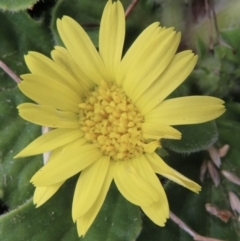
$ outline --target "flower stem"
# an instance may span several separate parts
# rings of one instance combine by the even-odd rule
[[[127,8],[125,12],[125,17],[127,18],[130,14],[138,2],[140,0],[132,0],[132,1],[128,7]]]
[[[205,2],[205,8],[208,16],[208,20],[209,36],[209,46],[210,50],[213,50],[213,32],[212,28],[211,17],[210,8],[208,0],[203,1]]]
[[[182,229],[190,235],[192,236],[195,241],[224,241],[222,240],[216,239],[203,236],[202,236],[197,233],[192,229],[185,223],[173,213],[171,211],[170,214],[170,219],[175,223]]]
[[[7,66],[4,62],[0,60],[0,68],[2,68],[4,72],[10,76],[16,83],[20,83],[21,81],[21,79]]]

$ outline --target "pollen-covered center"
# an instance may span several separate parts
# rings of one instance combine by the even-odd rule
[[[144,150],[143,146],[144,142],[142,135],[141,125],[143,122],[143,117],[131,101],[120,88],[115,85],[108,85],[104,83],[93,91],[87,94],[86,98],[83,103],[79,104],[80,110],[80,124],[81,128],[85,133],[85,137],[88,141],[97,145],[104,155],[111,156],[113,160],[129,159],[142,154]]]

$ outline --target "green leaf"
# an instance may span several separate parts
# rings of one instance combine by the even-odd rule
[[[237,27],[236,29],[222,30],[221,32],[221,36],[223,39],[224,40],[239,53],[236,54],[240,55],[239,50],[240,52],[239,40],[240,42],[240,31]]]
[[[74,184],[73,182],[67,184],[69,185],[64,185],[56,195],[45,204],[39,208],[35,208],[31,199],[16,209],[0,217],[0,235],[3,239],[7,241],[14,240],[29,240],[40,241],[44,240],[48,241],[53,240],[73,240],[71,241],[78,240],[77,235],[76,228],[72,221],[71,216],[71,206]],[[64,195],[67,191],[70,195]],[[12,229],[13,224],[15,228]]]
[[[33,205],[31,199],[21,206],[14,210],[0,217],[0,237],[4,237],[4,241],[20,240],[21,236],[21,240],[48,241],[58,240],[59,241],[75,241],[79,240],[90,241],[96,240],[113,241],[126,241],[135,240],[141,229],[141,220],[139,208],[133,205],[123,198],[114,185],[111,186],[103,206],[91,228],[84,238],[78,239],[76,226],[73,222],[71,216],[71,207],[74,189],[77,178],[75,177],[65,183],[61,188],[54,197],[53,197],[44,205],[36,209]],[[14,224],[14,230],[12,228]]]
[[[30,8],[39,0],[19,0],[15,1],[7,0],[1,0],[0,3],[0,9],[5,10],[12,11],[16,11],[23,10],[29,8]]]
[[[0,184],[1,198],[8,207],[11,210],[23,203],[33,195],[33,187],[29,182],[31,177],[42,164],[42,158],[39,156],[20,159],[12,159],[16,154],[38,136],[41,134],[40,127],[29,123],[20,118],[17,111],[16,106],[26,101],[28,99],[22,95],[18,89],[16,83],[0,69],[0,121],[1,125],[0,134],[0,159],[1,163],[0,174]],[[18,75],[28,72],[23,59],[23,55],[29,50],[36,50],[45,53],[50,51],[51,40],[51,36],[48,28],[42,26],[37,22],[29,17],[28,13],[22,12],[13,14],[7,13],[0,13],[0,23],[2,31],[0,37],[1,46],[0,51],[0,59],[3,61]]]
[[[214,54],[217,59],[219,59],[222,63],[223,64],[227,62],[228,63],[232,66],[229,66],[235,69],[236,67],[234,66],[239,64],[238,63],[240,58],[240,54],[238,50],[237,52],[233,47],[229,45],[228,47],[221,45],[219,45],[214,48]],[[232,73],[229,71],[228,71],[228,72]],[[232,71],[233,73],[233,70]]]
[[[239,51],[235,51],[230,45],[228,47],[221,45],[217,45],[219,46],[214,47],[214,55],[211,53],[207,53],[199,59],[198,68],[194,70],[191,75],[192,81],[192,85],[196,87],[201,90],[204,95],[212,95],[221,98],[228,99],[232,100],[232,94],[238,95],[239,83],[238,79],[240,75],[239,70],[238,72],[239,62],[240,58]]]
[[[33,140],[34,140],[36,136],[40,135],[40,128],[23,120],[19,117],[16,109],[16,105],[20,104],[25,98],[19,94],[19,89],[10,89],[0,93],[0,120],[1,124],[0,137],[1,162],[0,175],[2,177],[0,180],[0,190],[2,190],[2,198],[10,210],[17,207],[31,197],[33,192],[33,186],[29,182],[31,177],[42,164],[41,156],[19,159],[12,159],[17,153],[19,151]]]
[[[190,153],[195,152],[206,149],[210,146],[217,141],[218,135],[218,131],[216,125],[214,121],[213,121],[201,124],[190,125],[176,126],[174,127],[179,130],[182,134],[182,138],[181,140],[177,140],[163,139],[161,142],[163,147],[165,147],[178,153]]]
[[[207,45],[203,42],[201,38],[198,38],[197,41],[197,51],[199,55],[200,58],[204,58],[207,54],[208,52]]]
[[[231,122],[232,123],[240,122],[240,104],[238,103],[234,103],[234,102],[232,103],[228,103],[224,104],[226,105],[226,112],[218,119],[218,123],[226,123],[224,124],[229,123],[231,126]]]
[[[83,240],[86,241],[100,240],[109,241],[120,241],[124,240],[128,241],[135,240],[139,234],[141,230],[142,226],[142,221],[139,207],[132,204],[123,197],[119,192],[113,182],[103,206],[96,220],[93,225],[89,230],[89,231],[86,235]]]
[[[47,55],[49,55],[53,45],[52,38],[51,34],[47,26],[42,26],[41,23],[34,20],[25,12],[15,13],[14,14],[6,12],[7,13],[0,13],[0,27],[1,31],[0,40],[1,44],[0,53],[0,59],[6,64],[18,75],[20,75],[29,72],[24,62],[24,55],[29,51],[37,51]],[[0,78],[1,80],[0,84],[2,88],[0,90],[1,91],[5,88],[15,87],[16,85],[0,68]]]

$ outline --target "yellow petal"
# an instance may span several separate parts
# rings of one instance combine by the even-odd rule
[[[102,156],[101,158],[91,165],[82,171],[79,178],[75,189],[72,208],[72,216],[74,221],[83,216],[93,205],[99,195],[100,192],[107,174],[110,160],[110,157],[106,156]]]
[[[125,198],[136,205],[143,206],[149,206],[153,204],[151,203],[157,202],[159,198],[158,193],[153,187],[140,176],[131,164],[131,161],[130,161],[124,160],[126,161],[119,161],[116,163],[114,175],[114,180],[119,190]]]
[[[120,64],[120,67],[118,73],[116,77],[117,78],[116,81],[119,86],[123,85],[122,84],[122,82],[125,78],[130,68],[130,66],[129,64],[134,62],[134,61],[141,53],[141,52],[145,46],[144,43],[146,44],[147,43],[153,39],[158,33],[160,28],[159,27],[159,23],[157,22],[152,24],[143,31],[138,37],[132,45],[128,50],[124,56]]]
[[[135,68],[143,71],[135,71],[137,73],[134,77],[135,81],[137,79],[135,87],[131,96],[133,96],[133,101],[136,102],[139,97],[145,92],[148,87],[152,85],[162,72],[166,69],[173,58],[180,42],[180,33],[176,33],[171,31],[168,29],[163,32],[163,35],[159,41],[158,45],[152,49],[152,51],[148,53],[150,57],[145,56],[147,60],[144,64],[144,59],[136,65]],[[170,31],[169,35],[164,32]],[[129,73],[131,77],[131,75],[133,74]],[[130,84],[133,85],[133,83]]]
[[[181,185],[191,190],[196,193],[200,193],[199,192],[201,189],[201,187],[196,183],[187,178],[172,168],[167,165],[157,154],[153,153],[154,154],[146,154],[146,156],[154,171],[159,174]]]
[[[41,136],[36,139],[13,158],[15,158],[28,156],[35,155],[49,151],[56,149],[56,148],[67,144],[75,140],[80,138],[84,135],[82,131],[79,129],[54,129],[56,130],[52,130]]]
[[[52,79],[59,82],[64,85],[65,85],[70,88],[77,94],[79,89],[80,89],[81,91],[80,86],[74,78],[65,70],[59,66],[50,59],[43,55],[37,52],[32,52],[32,51],[27,53],[29,54],[25,56],[25,61],[30,71],[34,74],[40,76],[45,77],[48,79]]]
[[[46,105],[53,108],[65,111],[69,111],[79,113],[79,109],[78,104],[82,102],[80,96],[66,86],[52,79],[47,78],[39,76],[33,74],[21,75],[21,78],[24,80],[18,85],[21,91],[27,96],[36,102],[40,104]]]
[[[141,126],[143,134],[143,138],[148,139],[159,139],[163,138],[172,139],[181,139],[181,133],[173,127],[165,125],[161,125],[154,123],[143,123]]]
[[[76,63],[69,53],[64,47],[56,46],[55,45],[55,50],[52,51],[51,54],[52,57],[55,62],[60,66],[70,73],[76,80],[79,84],[81,88],[81,94],[85,92],[83,91],[88,91],[94,88],[94,82],[90,79],[88,77],[83,71]]]
[[[156,141],[151,141],[150,143],[144,144],[143,148],[144,146],[144,151],[147,153],[153,153],[156,149],[157,148],[161,146],[158,140]]]
[[[94,83],[99,84],[104,80],[107,81],[106,69],[95,47],[87,34],[79,24],[74,20],[68,16],[64,16],[61,21],[59,18],[57,21],[57,26],[60,36],[71,56],[82,70],[88,78],[92,80]]]
[[[45,187],[36,187],[33,198],[33,203],[37,205],[35,206],[38,207],[40,206],[50,199],[58,190],[64,182],[61,182],[54,185]]]
[[[169,216],[169,207],[167,198],[164,190],[160,182],[151,166],[148,161],[148,160],[145,155],[142,155],[137,158],[133,160],[132,159],[132,164],[139,175],[154,188],[157,192],[159,197],[158,201],[150,206],[145,207],[141,207],[151,219],[156,220],[160,223],[162,223],[166,221],[166,218],[170,217]],[[155,209],[153,208],[161,208],[157,212],[155,216],[150,213]]]
[[[184,51],[175,55],[173,59],[163,73],[148,87],[150,88],[145,88],[143,93],[141,97],[135,103],[137,107],[141,109],[142,114],[145,114],[151,110],[160,103],[174,90],[186,79],[193,69],[197,61],[197,57],[190,51]],[[151,98],[148,97],[151,96]]]
[[[168,217],[169,219],[169,207],[165,205],[165,202],[167,202],[167,198],[166,200],[164,199],[165,200],[161,200],[155,203],[150,206],[146,207],[141,207],[144,213],[156,224],[163,227],[165,224],[167,220]],[[167,216],[163,213],[167,212],[168,214]]]
[[[114,162],[110,162],[110,165],[105,179],[98,197],[95,202],[86,214],[85,214],[80,218],[77,221],[77,225],[78,235],[80,236],[84,236],[92,224],[96,217],[104,201],[108,191],[113,178],[113,175],[115,164]]]
[[[221,115],[225,112],[225,108],[223,105],[224,101],[220,99],[214,97],[204,96],[191,96],[187,97],[183,97],[171,99],[164,101],[151,111],[145,115],[145,122],[156,123],[160,125],[175,125],[194,124],[206,122],[215,119]]]
[[[79,126],[78,119],[78,115],[74,113],[62,111],[59,111],[47,106],[43,105],[38,105],[30,103],[23,103],[25,104],[21,104],[17,107],[19,111],[19,115],[24,119],[33,123],[44,126],[55,128],[78,128]]]
[[[146,87],[150,85],[166,68],[174,56],[178,45],[180,41],[180,34],[176,34],[172,29],[162,29],[159,33],[155,38],[153,42],[150,43],[145,47],[140,56],[137,57],[133,63],[129,63],[130,66],[131,64],[131,68],[128,72],[125,79],[123,81],[123,88],[127,94],[132,100],[134,103],[144,91]]]
[[[55,156],[54,158],[50,157],[50,161],[44,166],[34,175],[30,181],[36,186],[47,186],[56,184],[67,179],[83,170],[90,165],[99,159],[103,155],[94,145],[90,144],[85,144],[79,147],[74,144],[74,148],[71,148],[72,142],[68,146],[72,149],[70,150],[64,149],[60,155]]]
[[[56,158],[56,159],[61,157],[60,156],[64,153],[66,153],[71,152],[71,151],[80,147],[87,143],[87,142],[86,138],[82,137],[84,138],[80,138],[66,145],[60,147],[56,149],[51,153],[51,157],[49,161]]]
[[[125,21],[124,10],[122,5],[120,1],[114,2],[108,1],[104,10],[102,17],[100,26],[99,39],[99,52],[105,65],[111,80],[115,82],[115,76],[117,75],[117,71],[120,63],[125,34]]]
[[[70,152],[74,149],[78,148],[85,144],[88,141],[84,138],[78,138],[77,140],[73,141],[70,143],[59,147],[55,149],[51,152],[49,157],[50,157],[47,162],[48,162],[55,159],[61,158],[62,154],[62,153],[67,152],[65,153]]]

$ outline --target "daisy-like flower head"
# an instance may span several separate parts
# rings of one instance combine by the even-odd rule
[[[51,54],[52,60],[37,52],[30,52],[24,58],[31,73],[21,76],[23,80],[19,85],[20,90],[38,104],[25,103],[18,106],[20,116],[26,120],[36,124],[52,128],[52,130],[36,139],[15,157],[21,157],[39,154],[48,151],[52,151],[48,163],[44,166],[32,177],[31,181],[36,187],[34,195],[34,202],[38,207],[48,200],[66,180],[76,174],[80,173],[75,190],[72,207],[72,218],[76,221],[79,236],[85,235],[98,213],[104,201],[112,180],[125,198],[134,204],[140,206],[144,213],[157,225],[163,226],[169,216],[169,207],[165,192],[155,173],[157,173],[197,193],[200,189],[199,185],[185,177],[167,165],[154,151],[161,146],[160,142],[162,138],[181,139],[181,133],[172,126],[206,122],[216,118],[224,112],[223,101],[217,98],[197,96],[184,97],[165,100],[168,95],[184,81],[196,64],[197,56],[190,51],[184,51],[176,54],[180,39],[180,33],[176,33],[173,28],[160,27],[158,23],[154,23],[144,30],[122,58],[122,52],[125,34],[125,22],[124,11],[121,3],[109,0],[104,10],[100,25],[99,42],[99,53],[81,26],[70,17],[65,16],[57,21],[57,28],[65,47],[56,46]]]

